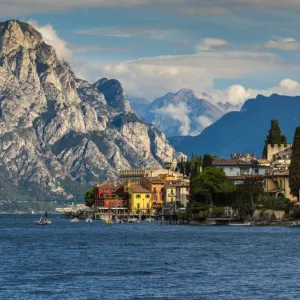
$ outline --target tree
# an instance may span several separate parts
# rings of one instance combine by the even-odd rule
[[[203,157],[203,169],[208,168],[206,167],[211,167],[213,162],[213,158],[214,158],[213,156],[209,154],[205,154]]]
[[[271,120],[271,127],[266,138],[264,147],[262,157],[266,159],[267,157],[267,148],[270,143],[273,147],[276,144],[287,144],[287,140],[285,136],[283,134],[282,136],[281,130],[279,125],[278,120]]]
[[[297,127],[295,132],[293,144],[292,149],[291,163],[289,169],[289,184],[291,191],[292,194],[299,199],[300,181],[300,127]]]
[[[95,191],[94,189],[90,189],[90,190],[86,192],[85,197],[85,205],[89,207],[92,207],[95,203]]]
[[[193,179],[191,183],[191,186],[193,193],[192,197],[195,199],[198,195],[202,195],[206,197],[206,202],[213,206],[213,195],[221,193],[230,193],[235,190],[235,186],[226,176],[223,170],[213,167],[207,167],[203,172]]]

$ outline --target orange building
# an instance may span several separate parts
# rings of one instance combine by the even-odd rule
[[[153,209],[157,209],[159,207],[163,205],[163,190],[165,182],[164,181],[157,177],[148,178],[144,177],[145,178],[142,178],[140,182],[142,186],[143,186],[152,192],[152,205]]]

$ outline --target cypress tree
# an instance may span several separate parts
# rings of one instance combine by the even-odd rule
[[[297,127],[295,132],[293,144],[292,149],[291,163],[289,169],[289,184],[291,191],[292,194],[299,199],[300,181],[300,127]]]
[[[273,146],[276,144],[287,144],[287,140],[285,136],[283,134],[282,136],[281,130],[279,125],[278,120],[271,120],[271,127],[266,138],[264,147],[262,155],[262,158],[267,158],[267,150],[268,144],[271,144]]]
[[[212,155],[208,154],[205,154],[203,157],[203,169],[208,168],[206,167],[211,167],[213,162],[213,158]]]

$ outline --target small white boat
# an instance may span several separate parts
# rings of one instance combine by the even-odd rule
[[[140,221],[136,218],[129,218],[128,221],[128,223],[137,223]]]
[[[86,223],[90,223],[88,222],[92,223],[94,221],[90,218],[87,218],[86,221]]]
[[[300,227],[300,221],[296,221],[298,222],[294,222],[286,226],[289,227]]]
[[[80,222],[80,219],[78,218],[74,218],[70,221],[73,223],[77,223]]]
[[[151,218],[147,218],[143,221],[148,222],[154,222],[154,219],[150,217]]]
[[[251,222],[247,222],[249,223],[229,223],[230,226],[251,226]]]

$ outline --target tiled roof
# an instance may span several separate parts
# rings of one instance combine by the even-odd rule
[[[129,190],[130,188],[131,192],[136,193],[151,193],[151,191],[145,188],[138,184],[132,184],[131,186],[130,184]]]
[[[213,161],[213,165],[217,166],[224,165],[241,165],[250,166],[253,164],[250,162],[245,161],[238,159],[217,159]]]
[[[118,183],[110,182],[103,182],[105,183],[98,184],[97,187],[100,188],[119,188],[122,186]]]

